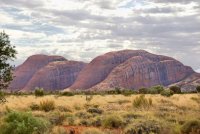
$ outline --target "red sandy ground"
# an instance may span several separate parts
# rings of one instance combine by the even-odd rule
[[[81,134],[81,132],[83,132],[85,130],[93,128],[97,128],[96,127],[92,127],[80,126],[63,126],[67,131],[69,134]],[[122,134],[122,130],[120,129],[112,129],[98,128],[99,129],[103,131],[110,131],[114,134]]]

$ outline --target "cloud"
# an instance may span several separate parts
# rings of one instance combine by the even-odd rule
[[[33,0],[29,1],[25,0],[1,0],[0,4],[2,5],[11,6],[17,7],[28,8],[32,8],[44,6],[42,5],[44,4],[43,1],[37,0]]]
[[[28,56],[38,53],[61,55],[69,59],[89,61],[96,56],[113,50],[130,49],[143,49],[155,53],[171,56],[179,60],[185,64],[191,66],[195,69],[198,69],[200,65],[200,60],[193,61],[200,56],[200,39],[200,2],[197,0],[152,0],[122,0],[76,0],[72,1],[68,0],[35,0],[31,1],[21,0],[4,0],[0,2],[0,27],[6,31],[10,36],[12,43],[16,45],[19,54],[16,63],[19,64]]]
[[[200,73],[200,69],[197,69],[196,72]]]

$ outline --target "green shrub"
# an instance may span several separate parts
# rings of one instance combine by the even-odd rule
[[[141,94],[147,94],[148,92],[148,88],[141,88],[137,91]]]
[[[55,109],[57,109],[61,112],[72,112],[71,108],[68,106],[57,106],[57,108]]]
[[[146,108],[144,109],[151,107],[153,104],[152,100],[150,97],[149,99],[145,98],[145,95],[140,95],[140,96],[135,98],[133,101],[133,107],[138,108]]]
[[[63,114],[59,112],[55,112],[57,113],[52,113],[50,117],[50,122],[55,125],[62,125],[62,124],[66,118],[67,117]]]
[[[121,88],[119,87],[115,87],[115,93],[117,94],[121,94]]]
[[[42,100],[44,101],[40,101],[40,105],[39,105],[41,110],[46,111],[44,112],[48,112],[55,109],[55,102],[52,100]]]
[[[91,102],[92,98],[93,100],[93,95],[85,95],[86,98],[85,98],[88,103]]]
[[[40,96],[44,96],[44,89],[42,88],[36,88],[34,92],[35,96],[39,97]]]
[[[61,95],[66,96],[74,96],[75,94],[74,93],[65,91],[66,92],[62,92]]]
[[[91,123],[90,120],[84,119],[80,119],[79,124],[77,125],[84,126],[90,126]]]
[[[102,114],[103,112],[104,111],[98,108],[90,108],[86,111],[90,113]]]
[[[92,128],[84,130],[81,134],[105,134],[103,132],[98,129],[94,128]]]
[[[92,120],[91,121],[91,125],[97,127],[103,126],[102,125],[102,119],[99,117],[97,117]]]
[[[197,134],[200,133],[200,121],[198,120],[193,120],[185,122],[181,128],[181,132],[184,134],[191,134],[189,133],[193,134]]]
[[[196,87],[197,92],[200,93],[200,85]]]
[[[149,89],[148,92],[150,94],[160,94],[164,89],[164,87],[159,85],[158,86],[154,86]]]
[[[19,112],[12,111],[12,112],[7,113],[6,118],[5,116],[3,124],[0,127],[0,134],[33,134],[39,134],[43,133],[48,132],[48,128],[50,124],[49,122],[43,119],[36,117],[34,117],[31,113]]]
[[[71,116],[72,117],[67,117],[67,121],[68,125],[75,125],[75,117]]]
[[[0,91],[0,104],[3,103],[7,102],[7,101],[5,97],[5,93],[1,90]]]
[[[169,88],[172,92],[173,90],[173,93],[177,94],[181,93],[181,88],[177,86],[172,86]]]
[[[4,93],[1,89],[0,91],[0,97],[3,97],[4,95]]]
[[[30,105],[31,110],[39,110],[40,108],[41,107],[37,104],[33,103]]]
[[[121,117],[116,115],[109,115],[105,117],[102,121],[103,126],[109,128],[116,128],[123,127],[124,123]]]
[[[165,90],[164,90],[160,93],[162,96],[169,97],[173,95],[173,91],[172,91],[168,89],[167,89]]]
[[[126,89],[120,92],[123,92],[120,94],[123,94],[125,96],[131,96],[132,94],[136,94],[136,91],[134,90],[130,90]]]
[[[190,99],[194,101],[199,104],[200,104],[200,96],[198,97],[191,97]]]
[[[161,133],[161,129],[162,129],[160,125],[161,124],[155,121],[151,121],[151,120],[149,121],[144,121],[136,122],[132,124],[131,124],[124,129],[124,134],[144,134],[142,133],[147,134],[159,134]]]
[[[86,113],[88,112],[80,111],[82,112],[78,112],[74,115],[76,116],[83,119],[88,119],[92,117],[93,115],[90,113]]]

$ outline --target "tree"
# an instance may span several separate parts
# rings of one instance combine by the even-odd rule
[[[176,94],[177,92],[177,94],[181,93],[181,88],[177,86],[170,86],[172,87],[168,88]]]
[[[137,91],[141,94],[147,94],[148,93],[148,89],[146,88],[141,88]]]
[[[148,93],[153,94],[160,94],[164,89],[164,87],[160,85],[156,85],[158,86],[154,86],[149,89]]]
[[[15,57],[17,53],[15,49],[15,46],[12,46],[10,43],[9,36],[4,32],[0,32],[0,90],[6,89],[8,86],[13,77],[12,78],[12,74],[13,66],[8,62],[13,61],[13,59],[17,57]]]
[[[200,93],[200,85],[196,87],[197,92]]]

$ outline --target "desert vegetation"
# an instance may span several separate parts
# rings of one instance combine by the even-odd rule
[[[7,102],[1,105],[0,110],[0,134],[46,134],[44,133],[51,134],[137,134],[141,133],[164,134],[200,134],[200,96],[198,93],[188,94],[176,94],[168,88],[168,90],[156,87],[154,92],[152,87],[150,90],[152,94],[148,94],[148,89],[145,94],[139,94],[134,91],[113,90],[111,91],[99,93],[75,93],[65,92],[52,94],[43,92],[43,95],[39,95],[35,92],[27,94],[23,93],[17,94],[16,93],[4,94]]]

